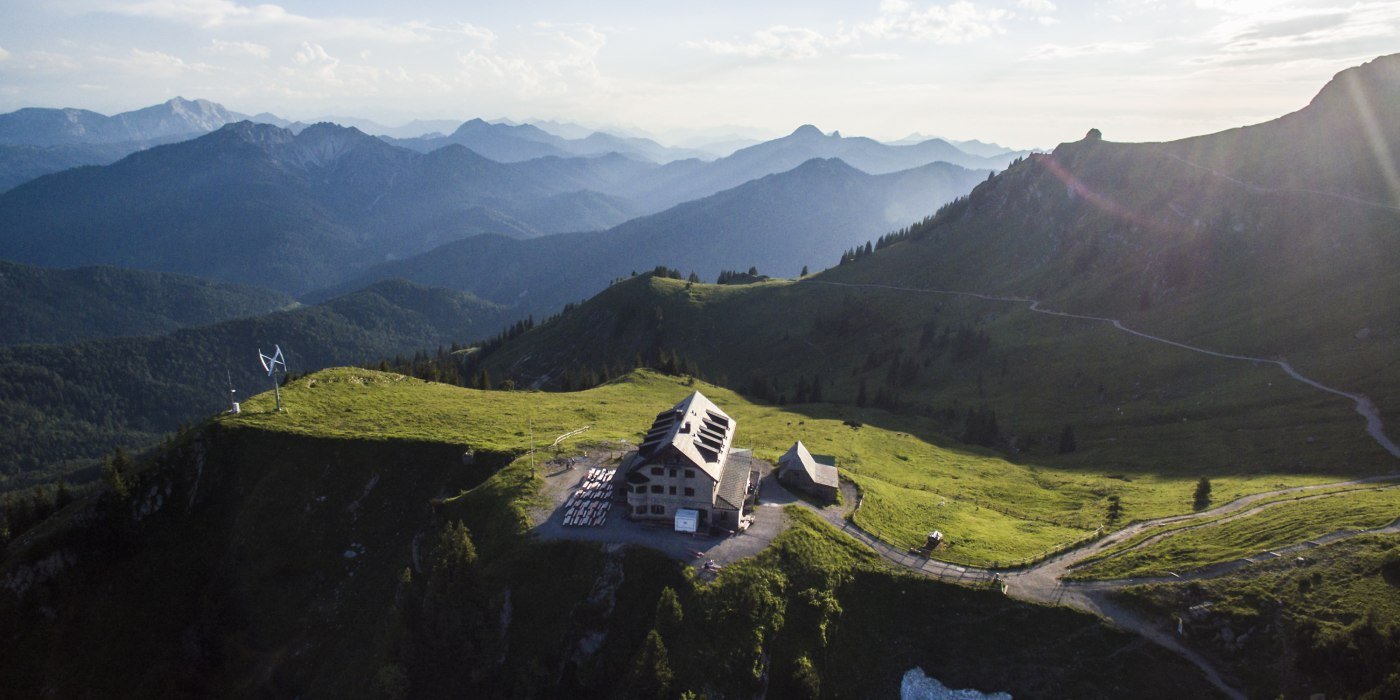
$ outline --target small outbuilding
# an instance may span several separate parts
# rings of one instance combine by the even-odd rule
[[[801,441],[797,441],[778,461],[778,479],[783,485],[803,492],[813,497],[828,503],[836,503],[839,498],[839,480],[834,458],[829,457],[815,458]]]

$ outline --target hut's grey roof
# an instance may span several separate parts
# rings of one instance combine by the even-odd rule
[[[658,414],[651,428],[643,439],[639,452],[643,458],[649,458],[668,445],[673,447],[716,482],[721,480],[733,440],[736,422],[702,394],[698,390],[672,408]]]
[[[716,494],[715,505],[735,510],[741,509],[747,494],[749,471],[747,460],[736,459],[727,461]]]
[[[813,483],[834,488],[839,488],[838,472],[835,466],[818,462],[799,439],[779,460],[780,468],[800,468],[807,473]]]

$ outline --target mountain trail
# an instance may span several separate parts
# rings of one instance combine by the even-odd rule
[[[797,500],[837,528],[866,545],[891,564],[941,581],[971,585],[1004,585],[1006,595],[1023,601],[1051,605],[1061,605],[1099,616],[1115,626],[1137,634],[1185,658],[1200,669],[1207,679],[1229,698],[1246,697],[1228,682],[1207,659],[1184,645],[1169,632],[1113,601],[1109,594],[1127,587],[1142,584],[1219,577],[1257,561],[1249,557],[1210,566],[1170,578],[1147,578],[1076,582],[1063,582],[1061,577],[1068,569],[1092,555],[1147,530],[1162,525],[1232,514],[1231,518],[1245,516],[1276,504],[1251,505],[1263,499],[1287,494],[1400,479],[1400,473],[1332,483],[1294,487],[1252,494],[1208,510],[1133,523],[1098,540],[1049,558],[1025,569],[1003,570],[954,564],[899,550],[848,519],[846,508],[818,508],[807,502]],[[1400,533],[1400,519],[1389,525],[1371,530],[1343,530],[1265,553],[1275,559],[1295,551],[1362,534]],[[1164,539],[1193,528],[1184,528],[1159,535]],[[859,508],[859,500],[848,495],[845,503],[857,503],[851,512]]]
[[[920,288],[868,283],[847,283],[807,279],[798,283],[855,288],[867,288],[918,293],[970,297],[984,300],[1027,304],[1031,311],[1042,314],[1111,324],[1114,328],[1141,338],[1202,354],[1227,359],[1277,366],[1293,379],[1319,390],[1349,399],[1354,403],[1355,411],[1365,419],[1368,433],[1380,446],[1393,456],[1400,458],[1400,447],[1385,433],[1382,419],[1373,402],[1366,396],[1326,385],[1302,374],[1284,359],[1270,359],[1210,350],[1133,329],[1117,319],[1042,308],[1039,300],[1024,297],[984,294],[972,292]]]
[[[1158,147],[1154,150],[1170,159],[1195,169],[1208,172],[1217,177],[1256,192],[1283,194],[1293,193],[1308,194],[1327,197],[1359,205],[1391,211],[1400,211],[1400,207],[1388,204],[1366,200],[1340,193],[1298,188],[1274,188],[1247,182],[1208,167],[1192,162]]]
[[[1253,494],[1209,510],[1135,523],[1083,546],[1067,551],[1025,569],[1002,571],[972,566],[962,566],[900,551],[837,513],[822,513],[823,517],[840,529],[871,547],[883,558],[896,565],[941,580],[963,583],[1001,583],[1010,597],[1043,604],[1062,605],[1101,616],[1114,625],[1137,634],[1182,656],[1199,668],[1213,685],[1230,698],[1244,698],[1244,694],[1228,683],[1209,661],[1177,640],[1171,633],[1151,624],[1137,614],[1110,601],[1108,593],[1125,587],[1153,581],[1131,579],[1066,584],[1060,578],[1071,566],[1142,531],[1160,525],[1211,517],[1244,509],[1259,500],[1283,494],[1398,479],[1400,474],[1390,474],[1334,483],[1289,488]],[[1042,314],[1110,324],[1116,329],[1143,339],[1218,358],[1277,366],[1291,378],[1316,389],[1352,400],[1357,413],[1365,419],[1367,434],[1392,456],[1400,458],[1400,447],[1386,435],[1380,413],[1368,397],[1328,386],[1302,374],[1284,359],[1270,359],[1210,350],[1137,330],[1114,318],[1072,313],[1043,308],[1039,300],[1023,297],[867,283],[846,283],[807,279],[799,283],[968,297],[990,301],[1027,304],[1031,311]],[[1279,553],[1351,536],[1373,532],[1400,532],[1400,520],[1386,527],[1368,531],[1342,531],[1276,551]],[[1195,571],[1181,578],[1202,578],[1223,575],[1254,561],[1247,558]],[[1173,536],[1180,530],[1161,534],[1161,539]],[[1239,516],[1262,509],[1260,505]],[[1384,206],[1358,200],[1362,204]]]

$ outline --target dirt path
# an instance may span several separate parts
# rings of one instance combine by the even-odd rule
[[[1400,447],[1385,434],[1382,419],[1373,402],[1366,396],[1325,385],[1300,373],[1285,360],[1254,357],[1211,350],[1150,334],[1130,328],[1117,319],[1045,309],[1039,300],[1024,297],[993,295],[962,291],[929,289],[869,283],[846,283],[807,279],[798,283],[854,288],[865,288],[948,296],[960,296],[992,301],[1028,304],[1031,311],[1042,314],[1111,324],[1116,329],[1148,340],[1215,357],[1259,364],[1269,364],[1279,367],[1291,378],[1319,390],[1352,400],[1357,413],[1365,419],[1368,433],[1379,445],[1393,456],[1400,458]]]
[[[1155,151],[1168,158],[1196,169],[1208,172],[1217,177],[1255,192],[1284,194],[1297,193],[1316,195],[1374,208],[1392,211],[1400,211],[1400,207],[1380,202],[1371,201],[1340,193],[1308,189],[1292,188],[1276,188],[1263,186],[1243,181],[1227,174],[1190,161],[1160,148]]]
[[[818,508],[804,501],[795,502],[811,509],[835,527],[865,544],[887,561],[902,568],[947,582],[986,585],[998,581],[1005,583],[1007,596],[1033,603],[1064,606],[1097,615],[1120,628],[1137,634],[1180,655],[1198,667],[1211,683],[1229,698],[1244,698],[1244,694],[1229,684],[1207,659],[1182,644],[1173,634],[1112,601],[1110,593],[1132,585],[1220,576],[1254,562],[1251,558],[1215,565],[1178,577],[1166,579],[1126,579],[1109,581],[1065,582],[1060,579],[1074,564],[1142,532],[1162,525],[1226,515],[1242,517],[1275,504],[1271,503],[1250,507],[1260,500],[1278,495],[1400,479],[1400,473],[1334,483],[1295,487],[1250,495],[1208,510],[1135,523],[1094,542],[1021,570],[1000,570],[942,562],[897,549],[846,519],[859,506],[859,497],[848,483],[843,483],[843,507]],[[1367,531],[1342,531],[1272,552],[1269,556],[1279,557],[1297,550],[1356,535],[1379,532],[1400,532],[1400,520],[1386,527]]]
[[[581,539],[612,543],[624,542],[657,549],[684,561],[696,560],[696,554],[724,563],[756,554],[785,528],[780,506],[794,504],[810,509],[833,526],[866,545],[892,565],[942,581],[970,585],[1004,584],[1009,597],[1038,604],[1061,605],[1100,616],[1112,625],[1137,634],[1182,656],[1200,669],[1207,679],[1229,698],[1243,698],[1204,657],[1183,645],[1173,634],[1114,602],[1109,594],[1132,585],[1220,576],[1257,561],[1250,558],[1219,564],[1168,579],[1150,578],[1079,582],[1063,582],[1061,578],[1074,564],[1143,532],[1159,526],[1221,516],[1242,517],[1276,504],[1256,504],[1261,500],[1275,496],[1400,479],[1400,473],[1325,484],[1301,486],[1253,494],[1208,510],[1134,523],[1086,545],[1021,570],[1002,570],[954,564],[898,549],[859,527],[847,517],[860,507],[860,495],[850,483],[842,482],[842,505],[823,507],[796,497],[778,484],[771,473],[765,474],[760,491],[764,505],[756,509],[755,525],[743,538],[684,538],[662,528],[642,528],[615,518],[602,528],[564,528],[554,521],[561,519],[557,508],[567,490],[575,485],[587,467],[615,464],[627,450],[623,445],[588,453],[574,466],[545,474],[547,500],[552,504],[535,515],[537,534],[548,539]],[[1277,557],[1339,539],[1374,532],[1400,533],[1400,519],[1386,527],[1367,531],[1342,531],[1271,552],[1265,556]],[[1190,528],[1162,534],[1165,538]]]
[[[1169,530],[1150,536],[1130,546],[1104,557],[1100,561],[1111,559],[1136,551],[1165,539],[1199,529],[1223,525],[1273,508],[1317,499],[1337,497],[1352,491],[1348,490],[1311,495],[1282,500],[1272,501],[1251,507],[1245,510],[1234,512],[1219,519]]]

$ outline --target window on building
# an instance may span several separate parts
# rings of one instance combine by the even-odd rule
[[[695,489],[691,487],[686,487],[684,490],[684,496],[695,496]]]
[[[677,476],[677,470],[673,468],[669,470],[669,477],[674,478]]]
[[[639,514],[639,515],[647,513],[647,506],[643,505],[636,506],[634,513]]]
[[[644,485],[636,486],[635,493],[646,493],[648,488]]]
[[[657,515],[665,515],[665,507],[661,505],[651,505],[650,508],[652,514]]]
[[[720,523],[728,523],[728,513],[723,511],[718,511],[715,516],[715,520]]]
[[[663,486],[659,485],[651,485],[651,493],[658,494],[663,493]]]
[[[669,495],[676,495],[677,493],[677,487],[675,486],[670,486],[669,489]]]
[[[649,472],[653,475],[659,476],[663,474],[663,469],[660,467],[652,467]]]
[[[687,480],[695,477],[695,471],[692,469],[686,469],[684,472],[684,476]]]

